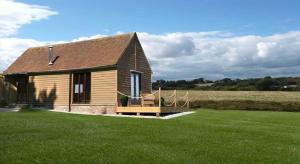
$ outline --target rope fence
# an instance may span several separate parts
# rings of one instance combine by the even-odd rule
[[[156,96],[154,95],[158,93],[157,99],[158,97],[158,105],[159,107],[163,106],[170,107],[185,107],[189,108],[189,103],[190,101],[189,96],[189,92],[187,91],[185,95],[181,97],[179,97],[177,96],[177,92],[175,89],[172,94],[168,96],[162,96],[161,93],[161,88],[157,89],[159,90],[146,95],[151,95]],[[132,99],[142,99],[142,101],[143,101],[145,97],[141,96],[131,96],[126,94],[119,91],[116,92],[119,94],[125,96]],[[181,100],[185,102],[181,105],[179,100]],[[162,103],[162,99],[164,100]]]

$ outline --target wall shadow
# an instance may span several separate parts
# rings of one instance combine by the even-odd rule
[[[28,104],[33,106],[35,107],[39,107],[54,108],[55,102],[57,98],[57,88],[55,82],[52,87],[51,86],[49,90],[49,86],[45,85],[36,85],[34,82],[35,77],[33,76],[31,76],[28,83]]]
[[[8,105],[9,104],[15,104],[16,102],[16,96],[17,90],[11,78],[1,77],[0,78],[0,97],[3,97],[1,98],[0,99],[0,103],[4,106]]]
[[[57,87],[55,83],[54,83],[52,87],[47,86],[42,84],[36,85],[34,82],[35,77],[33,76],[30,77],[26,76],[22,76],[18,75],[20,76],[6,76],[5,83],[5,87],[6,86],[3,92],[7,94],[8,95],[10,95],[5,102],[8,104],[27,104],[33,107],[39,107],[54,108],[55,102],[57,98]],[[26,82],[25,84],[23,83]]]

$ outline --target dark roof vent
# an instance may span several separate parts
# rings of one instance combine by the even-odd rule
[[[52,45],[48,45],[48,63],[49,67],[51,65],[53,65],[53,46]]]

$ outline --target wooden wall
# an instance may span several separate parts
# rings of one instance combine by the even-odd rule
[[[151,81],[152,75],[151,68],[145,55],[142,47],[136,35],[135,35],[128,47],[124,53],[124,54],[120,59],[117,65],[118,69],[118,90],[128,95],[130,95],[130,70],[134,70],[137,71],[142,72],[141,77],[141,91],[144,93],[151,93],[152,85]]]
[[[69,106],[69,74],[64,74],[40,75],[29,76],[29,102],[32,104],[44,106],[44,105],[49,106]],[[100,71],[91,71],[91,101],[90,105],[111,106],[116,104],[117,90],[117,70],[107,70],[103,71],[99,70]]]
[[[0,74],[0,103],[11,104],[15,104],[16,102],[16,94],[17,96],[16,88],[14,84],[6,81],[4,81],[4,78],[2,74]]]
[[[106,71],[99,71],[91,72],[91,105],[101,105],[108,106],[112,105],[113,107],[116,103],[117,97],[117,70],[108,70]]]
[[[51,75],[40,75],[30,76],[29,79],[29,100],[32,104],[41,105],[53,106],[54,105],[68,105],[69,103],[69,74],[55,74]]]

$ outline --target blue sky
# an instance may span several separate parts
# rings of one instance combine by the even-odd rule
[[[51,0],[47,1],[33,0],[22,0],[22,2],[47,6],[60,13],[46,21],[35,22],[29,25],[26,25],[20,29],[18,36],[28,38],[28,37],[43,40],[54,40],[61,39],[65,40],[83,36],[92,35],[100,33],[112,34],[118,31],[128,32],[133,31],[141,31],[156,34],[176,32],[220,31],[226,31],[241,35],[249,34],[266,35],[294,30],[298,30],[300,26],[300,16],[299,11],[300,1],[294,0],[290,1],[274,0],[230,0],[226,1],[222,0],[191,0],[187,1],[181,0],[146,0],[142,1],[136,0],[111,0],[107,1],[91,0],[80,1],[78,0]]]
[[[154,79],[189,79],[202,77],[210,79],[218,79],[227,77],[234,78],[242,78],[272,76],[300,76],[300,16],[299,11],[300,1],[294,0],[193,0],[186,1],[182,0],[139,1],[135,0],[112,0],[108,1],[90,0],[0,0],[0,71],[4,70],[29,47],[61,42],[82,40],[129,32],[137,32],[154,72]]]

